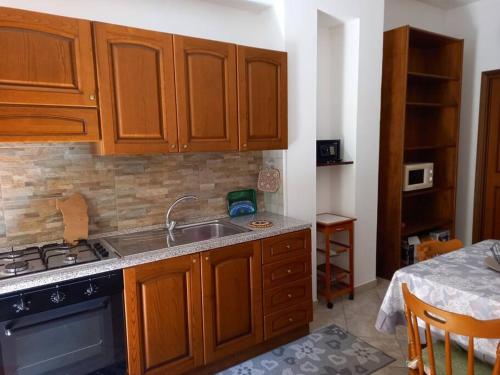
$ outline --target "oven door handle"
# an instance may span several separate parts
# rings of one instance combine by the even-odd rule
[[[11,322],[6,325],[4,330],[5,336],[11,337],[14,333],[35,327],[44,324],[46,324],[73,317],[86,313],[97,311],[107,308],[108,304],[108,300],[106,300],[94,307],[78,311],[65,315],[55,318],[42,321],[26,325],[22,325],[16,328],[16,320]]]

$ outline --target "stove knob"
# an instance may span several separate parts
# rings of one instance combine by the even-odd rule
[[[84,292],[85,295],[89,297],[97,293],[99,289],[95,283],[90,282],[87,288]]]
[[[63,301],[64,301],[66,297],[64,293],[63,293],[58,290],[57,290],[51,294],[50,299],[52,303],[58,304]]]
[[[13,307],[16,313],[19,313],[29,311],[30,309],[29,304],[30,306],[30,301],[26,302],[23,297],[21,297],[18,302],[14,303],[13,306]]]

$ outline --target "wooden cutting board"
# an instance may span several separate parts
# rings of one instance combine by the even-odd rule
[[[85,199],[80,193],[74,193],[69,198],[57,200],[56,207],[62,212],[64,224],[64,241],[68,243],[74,244],[80,239],[88,239],[88,224],[89,220],[88,215],[88,207]]]

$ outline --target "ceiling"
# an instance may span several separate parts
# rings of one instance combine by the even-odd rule
[[[479,1],[480,0],[417,0],[428,4],[442,9],[447,10],[463,6],[472,3]]]

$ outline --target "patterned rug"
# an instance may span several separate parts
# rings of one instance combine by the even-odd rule
[[[334,324],[314,332],[300,339],[259,356],[219,373],[219,375],[305,375],[309,374],[328,375],[338,375],[371,374],[394,361],[394,359],[344,330]]]

